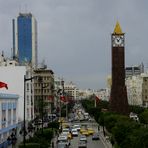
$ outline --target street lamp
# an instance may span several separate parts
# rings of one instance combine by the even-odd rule
[[[27,81],[31,81],[32,83],[32,79],[37,78],[35,76],[28,78],[27,79],[25,74],[24,77],[24,132],[23,139],[24,147],[26,147],[25,143],[26,145],[26,122],[25,121],[26,119],[25,115],[26,115],[25,113],[26,109],[25,111],[26,105],[26,83]]]

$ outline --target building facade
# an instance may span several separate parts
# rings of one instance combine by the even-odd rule
[[[64,87],[64,91],[68,94],[69,97],[70,95],[71,99],[77,101],[75,100],[79,100],[79,90],[76,86],[76,85],[71,82],[69,83],[65,83]]]
[[[15,137],[16,135],[16,133],[18,121],[18,102],[19,96],[15,94],[8,94],[0,93],[0,148],[7,148],[7,147],[9,144],[8,137],[12,136],[12,133]]]
[[[1,66],[0,67],[0,75],[1,81],[7,83],[8,85],[8,90],[4,89],[1,89],[1,92],[4,93],[17,94],[19,95],[18,106],[18,121],[21,122],[24,120],[24,75],[26,75],[26,78],[30,78],[32,75],[32,70],[30,66],[18,66],[17,63],[18,62],[12,61],[8,59],[9,62],[8,63],[6,59],[4,62],[0,61]],[[26,110],[25,108],[26,114],[26,120],[28,120],[29,121],[34,119],[34,92],[32,88],[33,86],[30,80],[25,83],[26,87],[26,91],[25,89],[26,97]]]
[[[31,63],[35,68],[37,65],[37,22],[36,20],[31,13],[19,13],[19,16],[17,18],[17,22],[16,24],[13,18],[13,22],[13,56],[12,54],[13,58],[14,58],[18,59],[19,63],[23,64],[26,63]]]
[[[148,75],[147,73],[143,73],[143,74],[135,76],[129,77],[126,79],[126,83],[128,95],[128,101],[130,105],[136,105],[146,107],[148,107]]]
[[[47,115],[48,117],[49,113],[50,115],[54,106],[54,74],[52,70],[48,69],[45,67],[40,67],[42,68],[38,68],[34,70],[33,75],[36,77],[40,78],[40,80],[38,79],[37,78],[34,82],[34,105],[35,117],[37,117],[41,116],[42,108],[42,102],[44,105],[43,110],[45,115]]]
[[[126,78],[132,76],[137,75],[141,75],[139,74],[144,73],[144,66],[142,62],[139,66],[136,66],[126,67],[125,71],[126,75]]]
[[[133,76],[126,78],[127,93],[128,97],[128,103],[131,105],[137,105],[141,106],[142,104],[142,80],[140,75],[136,75],[138,76]]]

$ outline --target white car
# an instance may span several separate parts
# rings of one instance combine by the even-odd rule
[[[70,145],[70,141],[68,140],[67,136],[61,135],[58,137],[58,143],[65,143],[65,145],[69,146]]]
[[[83,141],[87,143],[87,137],[85,135],[81,135],[83,136],[80,136],[80,141]]]
[[[77,129],[78,132],[80,129],[80,125],[76,124],[72,126],[74,127],[72,128]]]
[[[62,134],[62,136],[61,134],[58,138],[58,142],[66,141],[67,140],[67,136]]]
[[[78,133],[77,129],[73,129],[71,130],[72,136],[78,136]]]
[[[67,128],[63,128],[62,133],[67,133],[68,134],[69,133],[69,129]]]

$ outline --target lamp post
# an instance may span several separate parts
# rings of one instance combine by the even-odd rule
[[[24,75],[24,131],[23,140],[24,148],[26,147],[26,124],[25,119],[26,121],[26,115],[25,117],[26,113],[25,114],[26,111],[26,83],[27,81],[31,81],[32,83],[32,79],[37,78],[35,77],[26,78],[26,75]]]

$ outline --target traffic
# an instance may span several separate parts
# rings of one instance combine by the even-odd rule
[[[67,120],[64,118],[59,118],[60,127],[60,131],[61,131],[58,136],[56,141],[57,145],[56,147],[59,148],[90,148],[88,147],[98,148],[98,144],[100,148],[104,148],[104,146],[101,141],[99,137],[98,130],[98,126],[94,119],[90,117],[88,113],[85,112],[85,111],[80,104],[75,104],[74,109],[73,107],[72,113],[69,113],[68,120]]]

